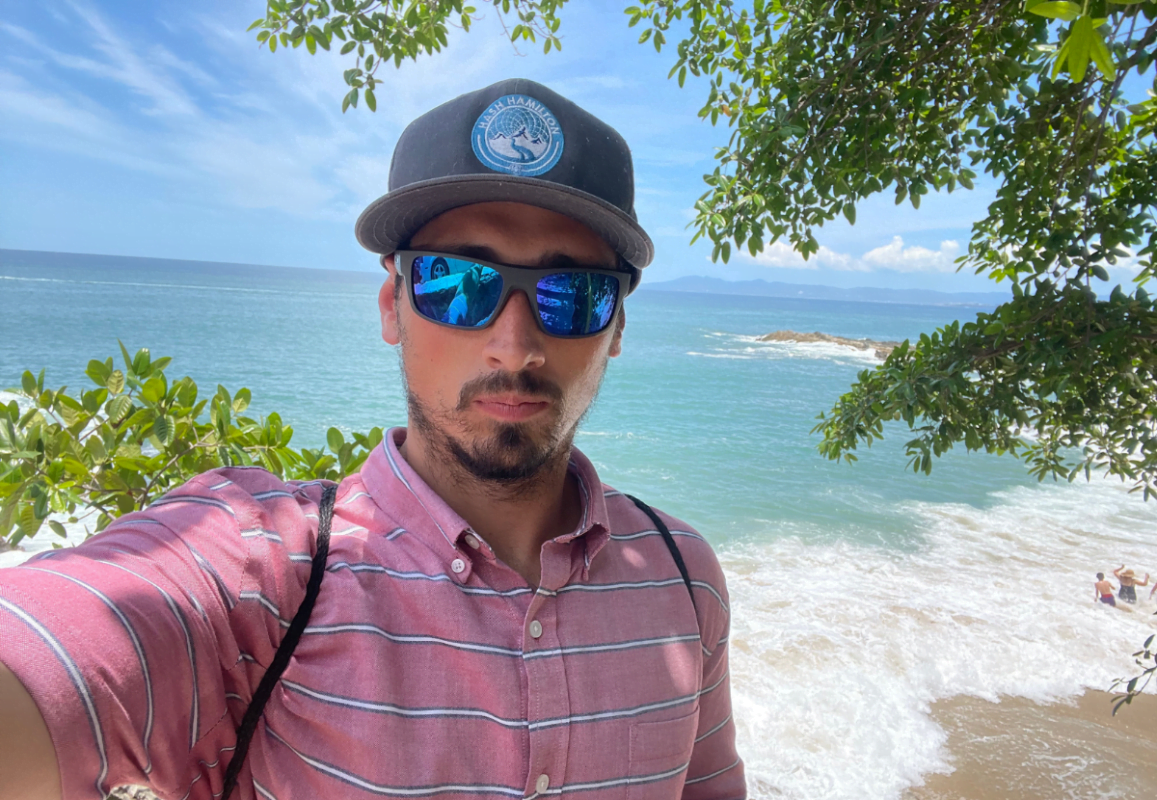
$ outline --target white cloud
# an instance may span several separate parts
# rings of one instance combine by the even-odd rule
[[[853,258],[849,255],[838,253],[824,246],[820,247],[819,251],[806,260],[789,243],[777,241],[753,257],[745,250],[740,251],[741,257],[765,266],[782,268],[816,270],[822,267],[844,271],[859,271],[865,269]]]
[[[752,258],[745,250],[740,251],[740,258],[768,267],[793,269],[851,271],[868,272],[878,270],[888,270],[902,272],[939,272],[950,273],[956,271],[955,259],[960,245],[954,240],[942,241],[939,249],[934,251],[920,246],[905,247],[901,236],[894,236],[891,243],[871,250],[859,257],[837,252],[821,245],[818,252],[806,260],[789,244],[781,240],[774,243]]]
[[[137,55],[130,44],[118,36],[95,9],[76,3],[71,3],[72,10],[86,22],[96,37],[92,45],[107,58],[102,62],[61,53],[45,48],[62,66],[83,70],[118,82],[152,101],[153,105],[149,113],[162,115],[177,114],[183,115],[196,113],[197,109],[189,95],[162,69],[158,69],[159,64],[151,63]],[[169,65],[181,62],[158,45],[153,51],[163,53]]]
[[[956,268],[954,261],[958,254],[959,246],[955,240],[941,241],[939,250],[934,251],[920,246],[905,247],[901,236],[896,235],[890,244],[876,248],[864,254],[863,261],[875,267],[903,272],[955,272]]]

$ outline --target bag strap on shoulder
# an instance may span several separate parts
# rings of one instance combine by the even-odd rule
[[[226,772],[221,800],[228,800],[236,786],[240,771],[247,757],[250,743],[268,700],[285,670],[307,624],[316,601],[325,572],[329,549],[330,531],[337,489],[336,484],[325,488],[320,502],[316,552],[313,558],[305,596],[254,695],[237,730],[237,745]],[[624,495],[649,517],[662,537],[679,571],[694,606],[695,602],[692,584],[684,559],[667,526],[650,506],[632,495]]]
[[[689,594],[693,605],[697,610],[691,580],[683,558],[673,537],[666,525],[651,507],[639,499],[631,495],[624,495],[649,517],[662,537],[678,569]]]
[[[325,488],[319,505],[317,543],[304,598],[282,640],[269,667],[262,678],[237,730],[237,745],[226,772],[221,800],[228,800],[237,783],[238,776],[247,756],[250,743],[266,704],[286,668],[308,622],[319,592],[328,556],[331,524],[337,490],[336,484]]]

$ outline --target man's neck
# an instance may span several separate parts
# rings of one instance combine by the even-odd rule
[[[577,478],[568,472],[568,460],[564,457],[546,465],[534,478],[515,487],[502,486],[478,479],[455,461],[439,454],[411,427],[399,450],[410,466],[494,551],[498,558],[517,572],[533,587],[539,584],[541,573],[540,555],[542,544],[551,539],[572,532],[578,526],[582,512],[581,494]]]

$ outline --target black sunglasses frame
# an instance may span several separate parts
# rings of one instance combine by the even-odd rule
[[[394,254],[395,271],[398,277],[404,281],[412,310],[423,319],[438,325],[458,330],[482,330],[492,325],[503,310],[510,294],[518,288],[525,293],[532,307],[538,327],[549,337],[564,339],[580,339],[601,335],[614,325],[624,299],[630,290],[632,274],[609,268],[579,267],[564,269],[555,269],[517,266],[491,262],[457,254],[434,251],[398,251]],[[503,288],[497,304],[485,325],[476,326],[458,325],[430,318],[420,310],[417,304],[412,277],[413,261],[422,256],[439,257],[463,261],[489,268],[499,273],[503,282]],[[607,325],[598,331],[584,334],[568,335],[555,333],[546,328],[537,300],[538,280],[547,275],[575,273],[607,275],[616,278],[619,286],[614,307]]]

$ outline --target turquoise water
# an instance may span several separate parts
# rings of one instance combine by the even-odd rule
[[[910,521],[895,511],[901,501],[950,499],[983,505],[993,490],[1027,482],[1022,466],[1010,460],[955,453],[937,464],[931,478],[905,473],[901,428],[852,466],[824,462],[816,452],[818,437],[809,433],[817,413],[828,409],[861,370],[875,363],[869,355],[846,349],[755,343],[750,338],[783,328],[879,339],[904,339],[952,320],[965,309],[643,291],[629,298],[624,354],[612,362],[601,394],[577,440],[608,482],[666,508],[721,540],[790,531],[811,537],[844,537],[897,545],[914,535]],[[191,374],[203,388],[249,386],[255,414],[276,410],[295,430],[295,444],[319,446],[329,425],[352,431],[405,423],[396,353],[381,341],[376,308],[377,275],[299,270],[152,268],[147,261],[128,267],[0,265],[0,317],[6,321],[0,352],[0,386],[18,385],[21,370],[46,368],[49,385],[87,386],[83,371],[89,359],[116,355],[119,337],[133,353],[139,346],[174,359],[170,374]]]
[[[630,297],[623,355],[611,362],[601,395],[576,439],[607,481],[689,521],[714,542],[727,576],[732,608],[731,673],[740,751],[746,760],[752,797],[824,800],[898,799],[928,771],[948,769],[944,732],[928,714],[931,701],[963,694],[993,699],[1009,694],[1047,702],[1107,685],[1133,668],[1130,655],[1157,624],[1148,613],[1125,614],[1091,602],[1093,572],[1126,564],[1157,575],[1157,508],[1113,481],[1038,485],[1016,460],[954,451],[937,462],[930,478],[906,472],[899,425],[853,466],[826,462],[816,453],[815,419],[875,360],[871,354],[834,346],[760,343],[756,337],[781,328],[898,341],[976,311],[967,309],[646,292]],[[46,368],[49,385],[84,386],[87,360],[118,354],[116,340],[174,357],[170,375],[191,374],[207,393],[218,383],[252,389],[254,413],[280,412],[300,446],[319,446],[329,425],[352,431],[405,423],[396,353],[380,340],[376,309],[377,275],[100,259],[40,258],[40,267],[0,252],[0,388],[18,384],[22,370]],[[27,556],[0,553],[0,566]],[[1139,610],[1157,610],[1144,596]],[[49,547],[37,537],[27,548]]]

